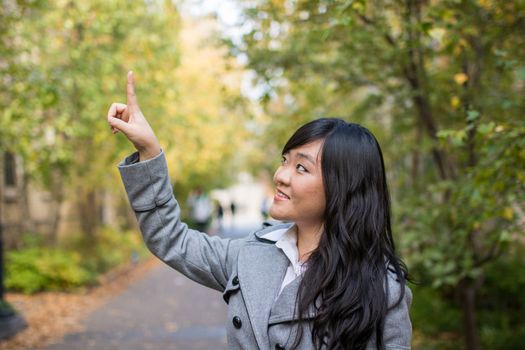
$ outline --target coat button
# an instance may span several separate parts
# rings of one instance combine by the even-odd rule
[[[235,286],[239,284],[239,281],[238,276],[235,276],[232,281],[233,285],[235,285]]]
[[[285,348],[282,344],[278,343],[275,345],[275,349],[278,350],[285,350]]]
[[[241,317],[236,316],[234,318],[233,316],[232,322],[235,328],[240,329],[242,326],[242,322],[240,318]]]

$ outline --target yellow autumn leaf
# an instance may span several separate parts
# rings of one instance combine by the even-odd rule
[[[457,109],[459,107],[461,102],[458,96],[453,96],[450,101],[450,105],[455,109]]]
[[[463,73],[458,73],[454,75],[454,79],[455,81],[458,85],[462,85],[469,79],[467,74]]]
[[[493,6],[493,1],[489,0],[478,0],[478,4],[486,10],[490,10]]]
[[[442,42],[444,37],[446,33],[446,30],[442,28],[432,28],[429,32],[430,37],[431,37],[436,40],[440,43]]]
[[[513,216],[514,213],[512,208],[510,207],[505,207],[503,210],[502,216],[506,219],[508,220],[512,220]]]
[[[352,9],[357,10],[355,11],[360,11],[364,10],[364,7],[362,3],[356,2],[352,4]]]

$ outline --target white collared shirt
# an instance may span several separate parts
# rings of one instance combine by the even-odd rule
[[[288,259],[289,263],[286,273],[277,296],[278,297],[284,288],[295,279],[303,274],[306,269],[306,263],[299,261],[299,255],[297,245],[297,232],[295,225],[287,229],[285,229],[271,232],[261,237],[269,239],[276,240],[275,246],[281,249]]]

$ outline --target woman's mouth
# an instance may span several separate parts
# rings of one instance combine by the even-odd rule
[[[277,200],[289,200],[290,198],[290,197],[281,191],[277,189],[276,192],[275,197],[273,197]]]

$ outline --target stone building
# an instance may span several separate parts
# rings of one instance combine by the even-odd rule
[[[25,175],[21,158],[9,152],[4,152],[0,157],[0,222],[2,228],[5,247],[9,249],[20,244],[23,233],[44,235],[52,238],[72,232],[86,232],[86,228],[90,223],[86,224],[86,217],[90,217],[91,225],[108,225],[117,226],[128,225],[133,222],[133,216],[127,209],[123,194],[113,195],[106,191],[101,190],[83,194],[78,188],[60,188],[63,192],[60,196],[63,200],[28,180]]]

